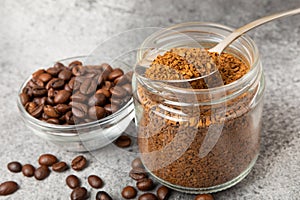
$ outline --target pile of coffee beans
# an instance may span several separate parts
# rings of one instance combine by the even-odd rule
[[[131,81],[132,77],[132,72],[125,74],[122,69],[118,68],[113,69],[109,64],[104,63],[100,65],[85,66],[79,61],[74,61],[66,66],[59,62],[47,69],[40,69],[33,73],[31,78],[23,89],[20,95],[20,99],[27,112],[32,116],[43,121],[54,124],[66,125],[81,124],[101,119],[117,111],[121,108],[131,99],[132,93]]]

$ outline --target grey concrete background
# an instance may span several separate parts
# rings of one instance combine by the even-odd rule
[[[67,175],[74,172],[69,171],[62,174],[52,173],[48,179],[39,182],[31,178],[26,178],[19,174],[9,173],[5,165],[12,160],[18,160],[23,163],[30,163],[37,165],[37,159],[40,154],[48,152],[56,154],[60,159],[70,162],[76,154],[62,151],[52,144],[44,141],[31,133],[19,119],[16,104],[17,92],[23,80],[36,69],[59,59],[78,55],[87,54],[102,41],[112,35],[134,28],[149,26],[164,27],[178,23],[190,21],[207,21],[220,23],[234,27],[238,27],[250,21],[267,14],[300,6],[300,0],[253,0],[243,1],[233,0],[185,1],[181,0],[149,1],[136,0],[126,1],[117,0],[103,1],[90,0],[86,1],[74,0],[63,1],[47,0],[36,1],[28,0],[0,0],[0,65],[1,69],[0,80],[0,182],[11,180],[17,181],[21,187],[16,193],[8,197],[0,197],[0,199],[11,199],[15,200],[28,199],[42,200],[47,199],[68,199],[71,190],[65,186],[64,180]],[[276,21],[265,25],[249,33],[258,45],[265,71],[267,86],[265,100],[261,149],[261,154],[252,172],[240,183],[232,188],[214,195],[217,200],[239,199],[256,200],[278,199],[283,200],[295,200],[300,198],[300,90],[300,16],[295,16]],[[90,154],[85,154],[90,161],[90,167],[79,173],[74,173],[82,178],[82,185],[87,186],[86,177],[92,173],[100,175],[106,183],[104,189],[116,199],[120,199],[121,188],[127,184],[133,184],[127,174],[130,160],[122,159],[122,154],[115,152],[111,146],[96,152],[97,158]],[[169,199],[193,199],[194,196],[175,192]],[[90,190],[93,200],[97,190]]]

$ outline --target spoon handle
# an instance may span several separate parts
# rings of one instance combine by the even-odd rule
[[[268,16],[258,19],[243,26],[235,30],[223,40],[215,46],[213,48],[209,49],[209,52],[216,52],[220,54],[223,50],[237,38],[239,37],[246,32],[252,29],[270,21],[283,17],[293,15],[300,13],[300,8],[296,8],[298,9],[295,9],[283,12],[278,13]]]

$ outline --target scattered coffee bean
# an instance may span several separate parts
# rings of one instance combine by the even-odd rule
[[[96,200],[112,200],[112,199],[109,194],[104,191],[101,191],[97,192],[96,196]]]
[[[13,181],[7,181],[0,184],[0,196],[4,196],[9,195],[17,191],[19,187],[17,183]]]
[[[136,184],[137,188],[141,191],[149,191],[153,189],[154,188],[154,184],[152,180],[153,179],[146,178],[138,180],[138,182]]]
[[[115,69],[109,74],[108,78],[111,82],[112,81],[117,78],[123,75],[124,73],[121,69],[117,68]]]
[[[136,158],[132,161],[131,166],[133,168],[144,168],[144,166],[140,158],[138,157]]]
[[[81,155],[73,159],[71,165],[73,170],[74,169],[76,171],[80,171],[84,169],[86,167],[87,163],[87,161],[85,157]]]
[[[196,196],[194,200],[214,200],[213,196],[210,194],[200,194]]]
[[[131,141],[130,137],[125,135],[121,135],[115,142],[116,145],[121,148],[125,148],[130,146],[131,145]]]
[[[132,199],[136,197],[137,193],[136,189],[134,187],[130,186],[126,186],[125,189],[124,187],[121,193],[123,198],[128,199]]]
[[[52,165],[52,170],[56,172],[63,172],[67,170],[68,168],[68,166],[66,162],[58,162]]]
[[[139,200],[158,200],[158,198],[156,197],[157,196],[151,193],[145,193],[141,195],[140,195],[138,199]]]
[[[25,164],[24,166],[23,164],[22,171],[23,175],[27,177],[32,177],[34,175],[35,169],[31,164]]]
[[[38,160],[38,161],[40,165],[51,166],[56,163],[57,163],[58,159],[57,161],[57,157],[51,154],[44,154],[40,156]]]
[[[66,184],[72,189],[76,188],[80,186],[80,181],[78,177],[74,175],[69,175],[66,179]]]
[[[22,171],[22,166],[19,162],[15,161],[8,163],[7,166],[8,170],[12,172],[17,173]]]
[[[146,174],[145,169],[141,168],[135,168],[131,170],[129,174],[129,176],[133,179],[137,181],[148,177],[147,172]]]
[[[67,81],[71,79],[72,73],[69,69],[65,69],[63,70],[58,74],[58,78],[62,79],[63,80]]]
[[[169,198],[171,191],[168,187],[164,186],[160,186],[157,190],[157,196],[159,200],[167,200]]]
[[[95,175],[90,175],[88,178],[88,182],[91,187],[98,189],[102,187],[103,186],[103,182],[101,178]]]
[[[71,198],[71,200],[86,200],[88,197],[88,193],[86,188],[82,187],[78,187],[76,188],[72,191],[72,192],[70,196]]]
[[[38,78],[40,80],[44,82],[48,82],[52,77],[50,74],[46,73],[43,73],[39,75]]]
[[[34,177],[38,180],[43,180],[49,176],[50,172],[49,168],[47,166],[43,165],[41,166],[35,170],[34,175]]]

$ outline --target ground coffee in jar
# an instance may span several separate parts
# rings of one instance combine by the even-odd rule
[[[136,120],[138,127],[138,142],[142,160],[147,170],[160,182],[176,190],[193,193],[213,192],[228,188],[241,180],[249,173],[257,158],[259,150],[263,88],[263,78],[260,63],[253,67],[253,60],[249,59],[241,53],[231,50],[221,54],[211,53],[199,48],[179,47],[181,48],[172,48],[162,54],[156,56],[145,70],[136,69],[136,90],[135,94]]]

